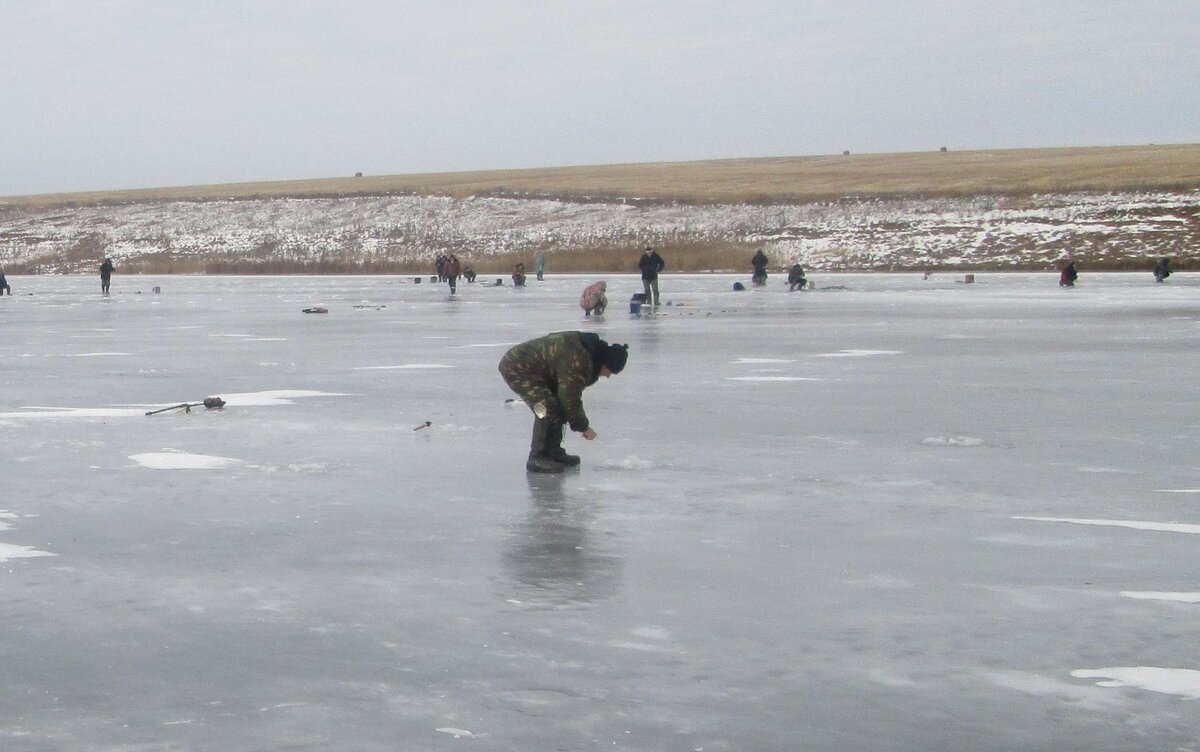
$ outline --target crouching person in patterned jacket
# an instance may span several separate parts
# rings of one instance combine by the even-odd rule
[[[556,473],[581,462],[578,456],[567,454],[562,445],[565,423],[589,441],[598,435],[591,426],[582,404],[582,391],[600,379],[621,372],[627,361],[627,345],[608,344],[591,332],[565,331],[550,334],[514,346],[500,359],[499,370],[506,383],[531,409],[535,416],[530,451],[526,465],[527,472]]]

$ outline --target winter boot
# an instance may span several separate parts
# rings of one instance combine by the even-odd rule
[[[550,457],[546,453],[552,421],[545,418],[537,418],[534,423],[530,451],[526,466],[527,472],[538,473],[561,473],[564,469],[564,464]]]
[[[557,461],[568,467],[578,466],[581,461],[579,456],[569,454],[561,446],[564,435],[564,425],[560,422],[554,421],[547,433],[545,449],[545,455],[552,459]]]

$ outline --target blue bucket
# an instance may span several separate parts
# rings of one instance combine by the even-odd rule
[[[641,302],[636,301],[630,301],[630,313],[640,315]]]

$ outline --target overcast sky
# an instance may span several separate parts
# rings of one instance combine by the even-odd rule
[[[0,195],[380,174],[853,152],[1200,142],[1200,0],[688,0],[562,0],[553,3],[506,0],[263,0],[0,0]]]

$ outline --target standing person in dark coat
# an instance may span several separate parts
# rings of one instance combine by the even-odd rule
[[[443,268],[443,274],[449,285],[451,295],[456,293],[456,286],[458,278],[462,272],[462,266],[457,256],[451,253],[445,260]]]
[[[1062,269],[1059,282],[1060,286],[1074,286],[1075,282],[1078,277],[1078,273],[1073,262],[1069,262],[1067,266]]]
[[[109,294],[110,282],[112,274],[115,268],[111,258],[106,258],[99,268],[102,290],[102,294],[106,295]]]
[[[1169,257],[1163,257],[1154,266],[1153,272],[1156,282],[1162,283],[1172,273],[1169,267]]]
[[[506,383],[530,408],[535,415],[530,450],[526,464],[527,471],[534,473],[557,473],[580,462],[579,456],[567,454],[561,445],[564,423],[587,440],[593,440],[597,435],[584,410],[581,392],[603,376],[607,378],[622,371],[627,361],[628,345],[607,344],[594,332],[564,331],[550,334],[519,344],[508,350],[499,363],[499,370]]]
[[[658,281],[658,276],[665,266],[663,258],[650,246],[646,246],[644,253],[640,258],[637,265],[640,270],[644,288],[645,302],[656,306],[660,303]]]
[[[11,287],[7,281],[3,269],[0,269],[0,296],[6,293],[11,297]]]
[[[765,285],[768,277],[767,272],[768,258],[760,247],[756,252],[751,261],[753,266],[752,283],[756,286],[760,286]]]

